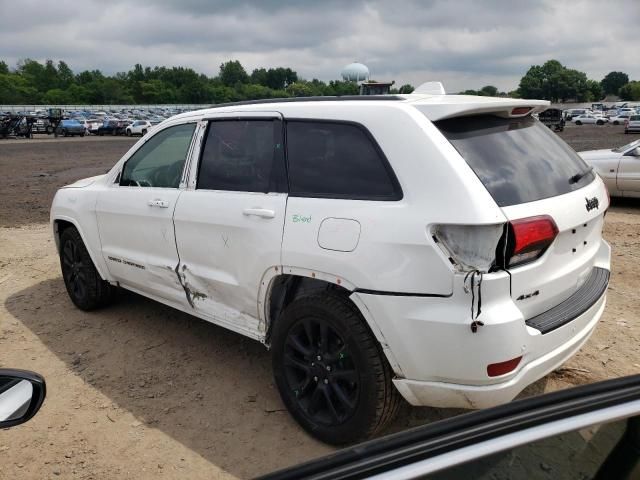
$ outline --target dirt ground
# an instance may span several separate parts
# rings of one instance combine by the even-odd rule
[[[123,292],[115,306],[88,314],[74,308],[64,290],[52,237],[47,222],[50,203],[56,188],[77,179],[106,172],[135,141],[128,138],[94,138],[0,141],[0,326],[0,366],[34,370],[46,376],[48,395],[40,413],[27,424],[0,432],[0,479],[28,478],[135,479],[250,477],[328,453],[332,449],[308,437],[286,413],[272,381],[269,354],[260,344],[139,296]],[[616,200],[606,217],[605,236],[613,247],[612,274],[605,314],[593,337],[567,365],[527,389],[523,396],[640,372],[640,291],[637,286],[637,269],[640,259],[640,200]],[[623,134],[621,127],[570,126],[561,135],[578,150],[618,146],[639,137]],[[396,431],[460,413],[453,410],[406,407],[391,430]]]

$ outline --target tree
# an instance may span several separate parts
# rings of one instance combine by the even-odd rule
[[[622,100],[629,101],[635,101],[640,100],[640,81],[631,81],[626,84],[619,89],[619,94]]]
[[[601,100],[604,96],[603,87],[602,89],[601,83],[594,80],[587,80],[587,86],[589,90],[590,96],[590,101],[597,101]]]
[[[249,77],[244,68],[238,60],[232,60],[234,61],[229,61],[220,65],[220,69],[219,78],[223,85],[233,87],[237,84],[242,84],[249,83]]]
[[[543,98],[554,102],[563,101],[570,99],[574,99],[578,101],[587,101],[590,97],[590,90],[585,73],[572,69],[568,69],[556,60],[550,60],[541,66],[533,65],[521,79],[518,90],[518,95],[523,98]]]
[[[620,88],[629,82],[629,76],[625,73],[616,71],[612,71],[603,78],[600,83],[605,94],[613,94],[617,95]]]
[[[69,88],[75,81],[75,78],[73,72],[64,61],[59,61],[58,64],[57,74],[58,78],[59,87],[63,89]]]
[[[480,91],[484,96],[489,96],[494,97],[498,95],[498,91],[497,87],[491,85],[487,85],[487,86],[482,87]]]
[[[314,95],[313,89],[310,85],[305,82],[295,82],[288,86],[286,90],[288,94],[294,97],[306,97]]]
[[[401,86],[398,91],[399,94],[408,94],[412,93],[415,89],[411,84],[405,84]]]
[[[2,61],[0,61],[0,74],[8,74],[9,72],[8,66],[6,62]]]

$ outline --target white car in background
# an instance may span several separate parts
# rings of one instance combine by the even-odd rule
[[[563,111],[563,114],[566,121],[571,121],[575,118],[581,115],[584,115],[592,113],[590,109],[568,109]]]
[[[623,113],[609,118],[609,121],[614,125],[620,125],[625,123],[633,114],[631,113]]]
[[[57,191],[51,210],[51,222],[67,293],[78,308],[89,311],[109,304],[117,287],[125,288],[269,345],[276,386],[290,414],[313,436],[333,444],[351,443],[378,433],[390,423],[404,398],[412,405],[465,408],[482,408],[510,401],[527,386],[562,365],[590,338],[604,310],[610,267],[610,247],[601,236],[608,200],[604,183],[572,149],[531,114],[545,110],[550,102],[444,94],[440,85],[436,93],[403,95],[329,97],[258,101],[194,111],[165,120],[129,150],[107,174],[78,181]]]
[[[142,120],[135,120],[131,125],[127,126],[125,132],[127,136],[138,135],[144,136],[153,126],[150,121]]]
[[[586,163],[593,167],[605,183],[611,196],[622,197],[635,197],[640,198],[640,139],[616,148],[578,152]]]
[[[596,115],[592,113],[588,113],[571,118],[575,125],[591,124],[602,125],[608,122],[607,118],[601,115]]]
[[[625,123],[625,134],[636,132],[640,132],[640,112],[639,114],[635,114],[630,116],[628,121],[626,122]]]

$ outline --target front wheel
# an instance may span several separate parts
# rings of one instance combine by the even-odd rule
[[[145,129],[143,129],[141,133],[142,136],[145,136],[147,134],[147,130]]]
[[[113,300],[114,288],[107,282],[102,279],[96,269],[78,231],[73,227],[67,227],[60,236],[60,258],[62,274],[66,289],[70,298],[75,305],[82,310],[89,311],[105,306]]]
[[[600,125],[604,125],[604,122],[602,121],[597,121],[596,124],[602,126]]]
[[[582,122],[581,121],[577,121],[576,120],[575,125],[582,125]]]
[[[614,125],[619,125],[619,122],[618,121],[614,121],[613,124]]]
[[[392,383],[393,373],[378,343],[371,333],[355,305],[345,298],[334,294],[321,294],[301,297],[293,301],[276,321],[272,338],[272,361],[275,380],[285,406],[302,427],[312,435],[324,442],[336,445],[352,443],[368,438],[382,431],[394,419],[402,399]]]

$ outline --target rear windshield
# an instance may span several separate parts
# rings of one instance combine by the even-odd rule
[[[570,147],[548,128],[532,117],[516,118],[502,118],[491,115],[479,115],[441,120],[434,123],[472,168],[499,206],[507,206],[529,202],[564,194],[581,188],[594,180],[594,175],[586,164]]]

